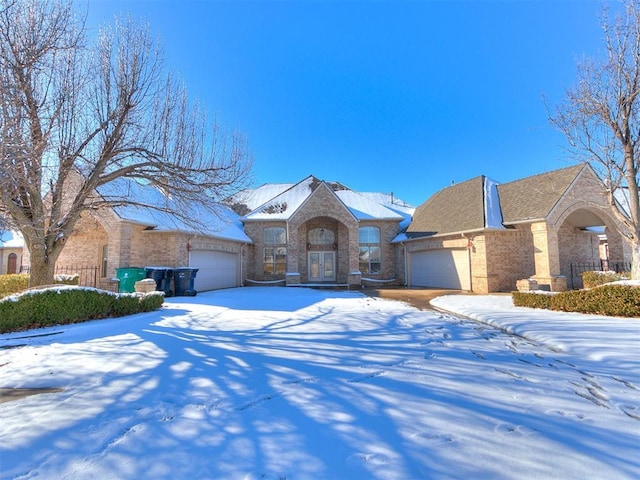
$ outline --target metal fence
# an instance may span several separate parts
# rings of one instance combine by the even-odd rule
[[[72,275],[76,274],[79,276],[79,280],[78,284],[82,286],[94,287],[98,287],[99,273],[99,266],[74,266],[56,265],[54,275]],[[30,273],[30,266],[20,266],[20,273]]]
[[[570,289],[578,289],[583,287],[582,277],[581,274],[588,271],[614,271],[617,273],[631,272],[631,262],[613,262],[609,260],[601,260],[598,262],[572,263],[571,268]]]

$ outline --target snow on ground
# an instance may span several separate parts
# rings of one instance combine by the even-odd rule
[[[64,387],[64,392],[42,394],[0,404],[0,478],[155,478],[293,479],[596,478],[640,478],[640,373],[638,320],[552,313],[512,307],[509,297],[442,297],[436,304],[517,332],[519,336],[451,314],[420,311],[402,303],[366,297],[359,293],[253,286],[169,299],[161,310],[129,317],[0,336],[0,387]]]

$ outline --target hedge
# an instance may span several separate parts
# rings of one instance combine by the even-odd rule
[[[88,320],[129,315],[158,309],[164,301],[164,296],[163,292],[120,294],[89,288],[81,287],[64,286],[29,291],[6,297],[0,301],[0,333],[12,332],[54,325],[82,322]]]
[[[557,293],[552,295],[527,292],[513,292],[512,296],[514,305],[535,308],[544,308],[557,311],[574,312],[609,316],[632,317],[640,317],[640,287],[625,285],[603,285],[603,286],[587,290],[577,290]]]
[[[29,278],[30,278],[28,274],[9,274],[5,275],[0,275],[0,298],[9,295],[19,292],[28,288],[29,284]]]
[[[4,275],[0,275],[0,298],[20,292],[27,289],[29,285],[30,278],[29,274],[8,274]],[[57,284],[72,285],[78,285],[79,281],[79,274],[60,274],[54,276],[54,281]]]

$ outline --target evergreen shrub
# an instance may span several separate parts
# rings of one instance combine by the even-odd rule
[[[120,294],[89,288],[67,286],[60,288],[50,288],[28,291],[21,294],[6,297],[0,301],[0,333],[12,332],[54,325],[74,323],[97,319],[122,316],[159,309],[164,301],[164,296],[163,292]]]
[[[625,285],[603,285],[603,286],[587,290],[577,290],[557,293],[552,295],[526,292],[513,292],[513,305],[534,308],[544,308],[557,311],[574,312],[609,316],[632,317],[640,317],[640,287]]]

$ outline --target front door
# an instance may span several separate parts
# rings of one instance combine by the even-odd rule
[[[308,253],[309,261],[308,260],[309,269],[309,282],[322,282],[335,281],[336,279],[335,264],[335,251],[317,251]]]

